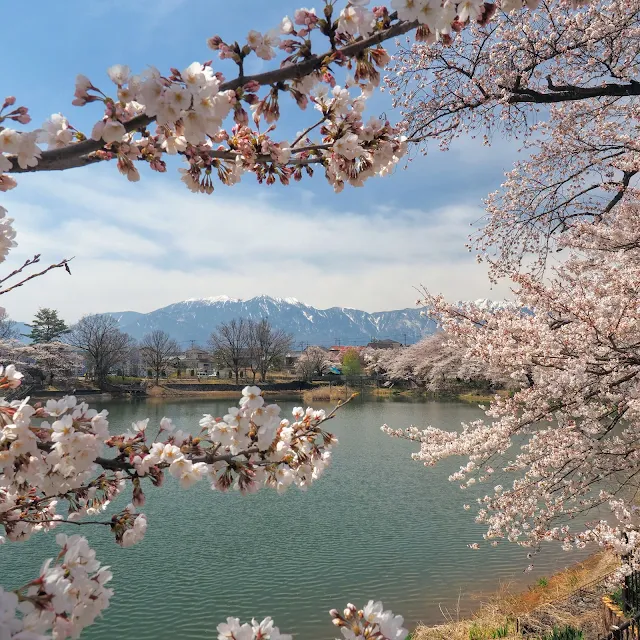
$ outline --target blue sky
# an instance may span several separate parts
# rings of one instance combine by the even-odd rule
[[[515,145],[499,139],[490,150],[467,138],[445,154],[437,150],[398,166],[394,174],[336,194],[320,174],[288,188],[258,186],[249,174],[233,188],[218,187],[212,196],[189,193],[179,180],[176,163],[162,176],[144,170],[141,183],[129,184],[112,163],[67,172],[19,176],[19,187],[0,199],[15,219],[19,245],[4,266],[12,267],[37,252],[49,263],[74,254],[73,277],[57,272],[7,296],[2,302],[14,319],[28,320],[39,306],[57,307],[70,322],[89,312],[126,310],[149,311],[182,299],[222,295],[245,298],[260,294],[297,298],[318,307],[349,306],[373,311],[413,306],[420,284],[455,299],[485,297],[501,298],[508,294],[508,285],[491,288],[484,272],[464,247],[472,223],[482,216],[482,196],[497,188],[517,154]],[[163,71],[213,57],[205,39],[217,33],[228,41],[243,40],[249,29],[267,30],[278,25],[282,16],[302,6],[289,0],[100,0],[66,0],[64,4],[40,3],[27,22],[17,3],[6,7],[5,50],[13,51],[15,62],[4,70],[4,90],[30,109],[36,127],[51,113],[62,112],[74,126],[88,133],[100,114],[99,106],[72,107],[75,75],[82,72],[103,89],[112,89],[105,70],[114,63],[125,63],[138,73],[151,63]],[[282,126],[293,133],[309,124],[313,115],[288,104]],[[394,116],[386,95],[370,102],[369,113]],[[258,61],[247,72],[259,72],[267,63]]]

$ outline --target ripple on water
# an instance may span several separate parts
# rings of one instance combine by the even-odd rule
[[[170,480],[161,491],[149,489],[144,510],[150,522],[145,542],[130,549],[119,549],[102,529],[90,532],[91,541],[103,563],[112,565],[116,594],[103,619],[82,636],[91,640],[112,640],[115,636],[144,640],[213,638],[216,625],[231,615],[247,620],[271,615],[282,630],[309,640],[332,637],[333,630],[327,612],[331,607],[377,599],[404,616],[408,623],[441,621],[440,605],[454,610],[460,593],[493,591],[500,580],[524,581],[525,551],[510,545],[471,551],[465,545],[480,538],[482,530],[461,504],[471,500],[446,478],[460,463],[450,460],[435,468],[425,468],[409,459],[413,444],[389,438],[378,430],[384,422],[398,427],[431,424],[453,428],[480,415],[476,407],[455,403],[362,403],[348,405],[330,425],[341,441],[326,475],[307,492],[292,490],[281,496],[269,491],[246,497],[212,492],[203,484],[185,492]],[[165,414],[183,428],[195,430],[201,413],[224,414],[230,402],[197,401],[164,403],[116,402],[108,404],[113,432],[125,430],[132,421],[149,416],[156,422]],[[53,554],[53,536],[37,536],[23,545],[6,545],[0,549],[0,583],[16,586],[22,577],[38,570],[43,558]],[[578,559],[554,549],[542,555],[531,578],[548,573]],[[129,501],[124,496],[116,504],[118,509]]]

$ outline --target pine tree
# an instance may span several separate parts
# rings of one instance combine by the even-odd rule
[[[31,328],[30,334],[23,334],[30,339],[34,343],[48,343],[58,340],[61,336],[70,330],[63,319],[59,318],[57,310],[45,308],[40,308],[36,314],[32,324],[26,325]]]

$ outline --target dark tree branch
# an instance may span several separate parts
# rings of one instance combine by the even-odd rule
[[[594,87],[581,87],[569,85],[555,85],[548,79],[549,90],[554,93],[545,93],[530,88],[500,87],[514,94],[507,99],[508,104],[525,103],[523,102],[544,104],[583,100],[591,98],[612,97],[627,97],[640,95],[640,83],[634,82],[627,84],[619,84],[609,83]]]

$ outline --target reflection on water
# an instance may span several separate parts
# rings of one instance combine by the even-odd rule
[[[336,636],[327,613],[330,608],[379,598],[411,624],[442,622],[440,607],[455,610],[459,595],[463,614],[475,605],[466,595],[494,590],[502,580],[521,584],[577,561],[579,556],[551,548],[541,555],[533,574],[523,574],[527,551],[509,544],[472,551],[466,545],[481,538],[482,529],[461,506],[471,498],[446,478],[460,466],[457,459],[428,469],[408,457],[416,445],[386,437],[379,428],[384,422],[396,427],[433,425],[453,428],[482,414],[477,407],[456,402],[358,401],[344,407],[329,427],[339,438],[332,465],[322,479],[305,492],[293,489],[281,496],[269,490],[248,497],[212,492],[205,482],[184,492],[169,478],[162,490],[149,487],[145,509],[150,525],[144,543],[126,550],[116,546],[106,528],[85,530],[103,563],[113,567],[115,595],[103,619],[82,636],[95,640],[129,637],[144,640],[214,638],[216,625],[230,615],[246,619],[271,615],[281,630],[311,640]],[[230,400],[154,400],[106,402],[113,433],[123,431],[134,421],[147,416],[157,424],[164,414],[182,428],[196,433],[202,413],[225,414]],[[55,547],[53,536],[36,535],[27,543],[0,546],[0,585],[17,586],[22,578],[33,574]],[[122,495],[116,506],[120,509],[129,499]],[[294,402],[282,402],[283,409],[290,410]]]

